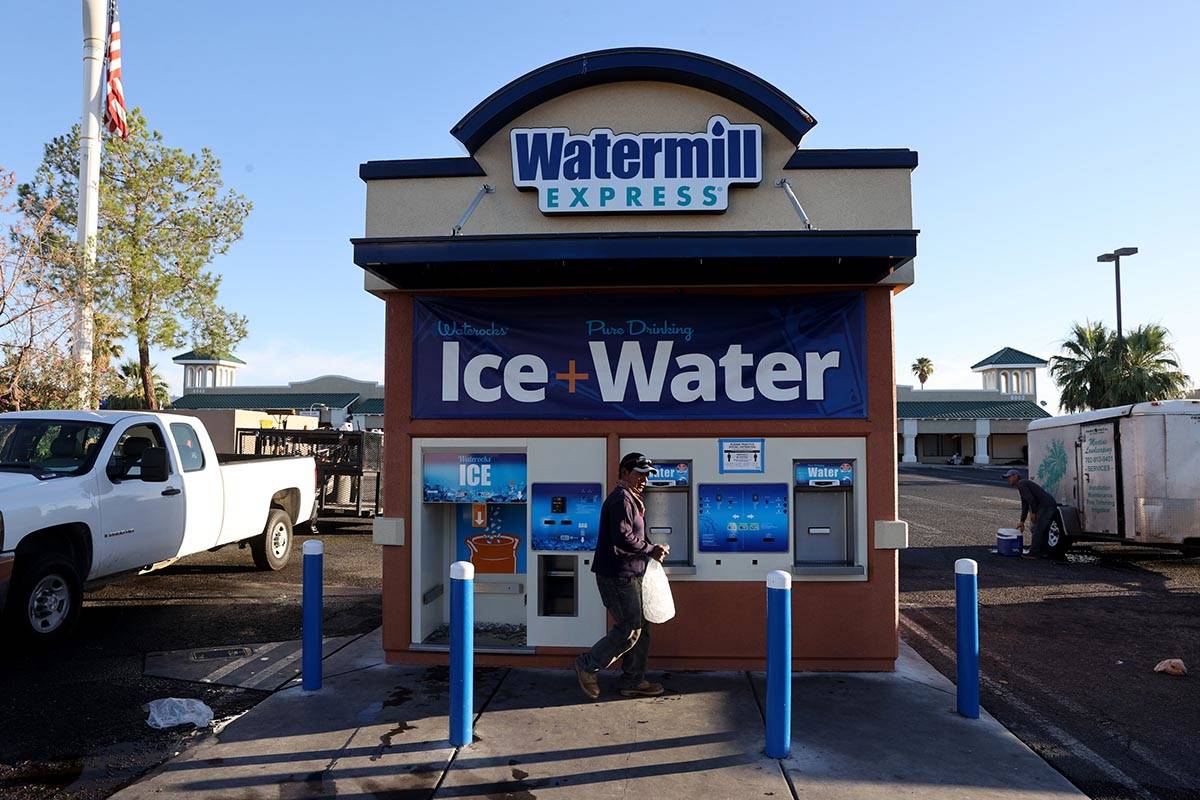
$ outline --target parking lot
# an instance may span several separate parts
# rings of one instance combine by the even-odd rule
[[[1200,780],[1200,680],[1200,561],[1171,552],[1102,545],[1076,545],[1065,564],[1001,557],[990,553],[997,527],[1015,527],[1021,507],[1015,491],[1001,481],[999,470],[947,467],[905,467],[899,475],[901,516],[910,523],[910,548],[900,557],[901,636],[944,673],[953,677],[954,620],[952,567],[956,558],[969,557],[979,561],[982,691],[982,704],[1082,790],[1095,798],[1196,798]],[[1176,679],[1152,671],[1160,659],[1182,657],[1193,674]]]
[[[1174,553],[1091,545],[1077,546],[1065,566],[989,554],[996,528],[1016,524],[1020,502],[994,469],[920,467],[900,471],[900,514],[910,522],[910,549],[901,554],[901,635],[938,669],[953,676],[953,561],[966,556],[980,561],[983,704],[1084,792],[1095,798],[1193,798],[1200,783],[1200,687],[1194,673],[1200,663],[1200,562]],[[268,692],[144,676],[147,653],[297,639],[300,632],[300,536],[288,568],[277,573],[254,572],[248,552],[231,547],[192,557],[153,575],[123,579],[89,595],[81,623],[66,649],[46,654],[4,653],[0,658],[0,720],[0,796],[18,798],[100,798],[178,751],[192,734],[149,729],[143,705],[162,696],[200,697],[220,721],[261,701]],[[322,521],[326,553],[326,635],[337,636],[368,632],[380,623],[380,566],[368,524]],[[1154,664],[1166,657],[1184,658],[1194,675],[1176,679],[1152,672]]]
[[[300,635],[301,547],[305,536],[298,530],[291,562],[278,573],[255,571],[248,551],[232,546],[190,557],[166,569],[146,576],[123,578],[87,596],[81,620],[70,643],[57,651],[41,654],[1,653],[0,665],[0,796],[7,798],[99,798],[172,755],[190,736],[182,727],[159,732],[146,726],[146,702],[171,696],[200,698],[212,708],[217,720],[240,713],[265,698],[268,692],[143,676],[147,653],[298,639]],[[377,548],[372,545],[369,521],[322,520],[321,532],[325,545],[325,634],[331,636],[365,633],[380,625],[380,564]]]

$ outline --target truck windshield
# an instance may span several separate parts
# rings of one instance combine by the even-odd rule
[[[0,419],[0,471],[15,472],[28,472],[43,478],[84,474],[92,467],[103,440],[111,426],[98,423],[48,419]]]

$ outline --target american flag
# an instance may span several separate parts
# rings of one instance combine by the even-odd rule
[[[106,71],[104,91],[105,100],[104,109],[105,124],[109,132],[117,135],[124,139],[128,135],[125,100],[123,90],[121,64],[121,46],[120,25],[117,9],[116,0],[112,0],[109,6],[109,33],[106,56]]]

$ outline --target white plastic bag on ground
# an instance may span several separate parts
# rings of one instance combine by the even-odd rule
[[[199,700],[193,699],[165,698],[151,701],[147,706],[149,713],[147,724],[154,729],[163,729],[190,723],[199,728],[208,727],[213,719],[213,712],[206,704]]]
[[[642,593],[643,615],[648,622],[656,624],[665,622],[675,617],[675,608],[667,576],[660,562],[652,558],[648,560],[646,571],[642,583]]]

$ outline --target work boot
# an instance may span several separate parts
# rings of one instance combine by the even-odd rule
[[[600,694],[600,690],[596,674],[582,666],[579,657],[574,661],[574,668],[580,688],[589,698],[594,700],[598,698]]]
[[[621,695],[625,697],[652,697],[662,695],[664,691],[664,687],[658,683],[653,683],[643,679],[640,683],[624,686],[619,690]]]

